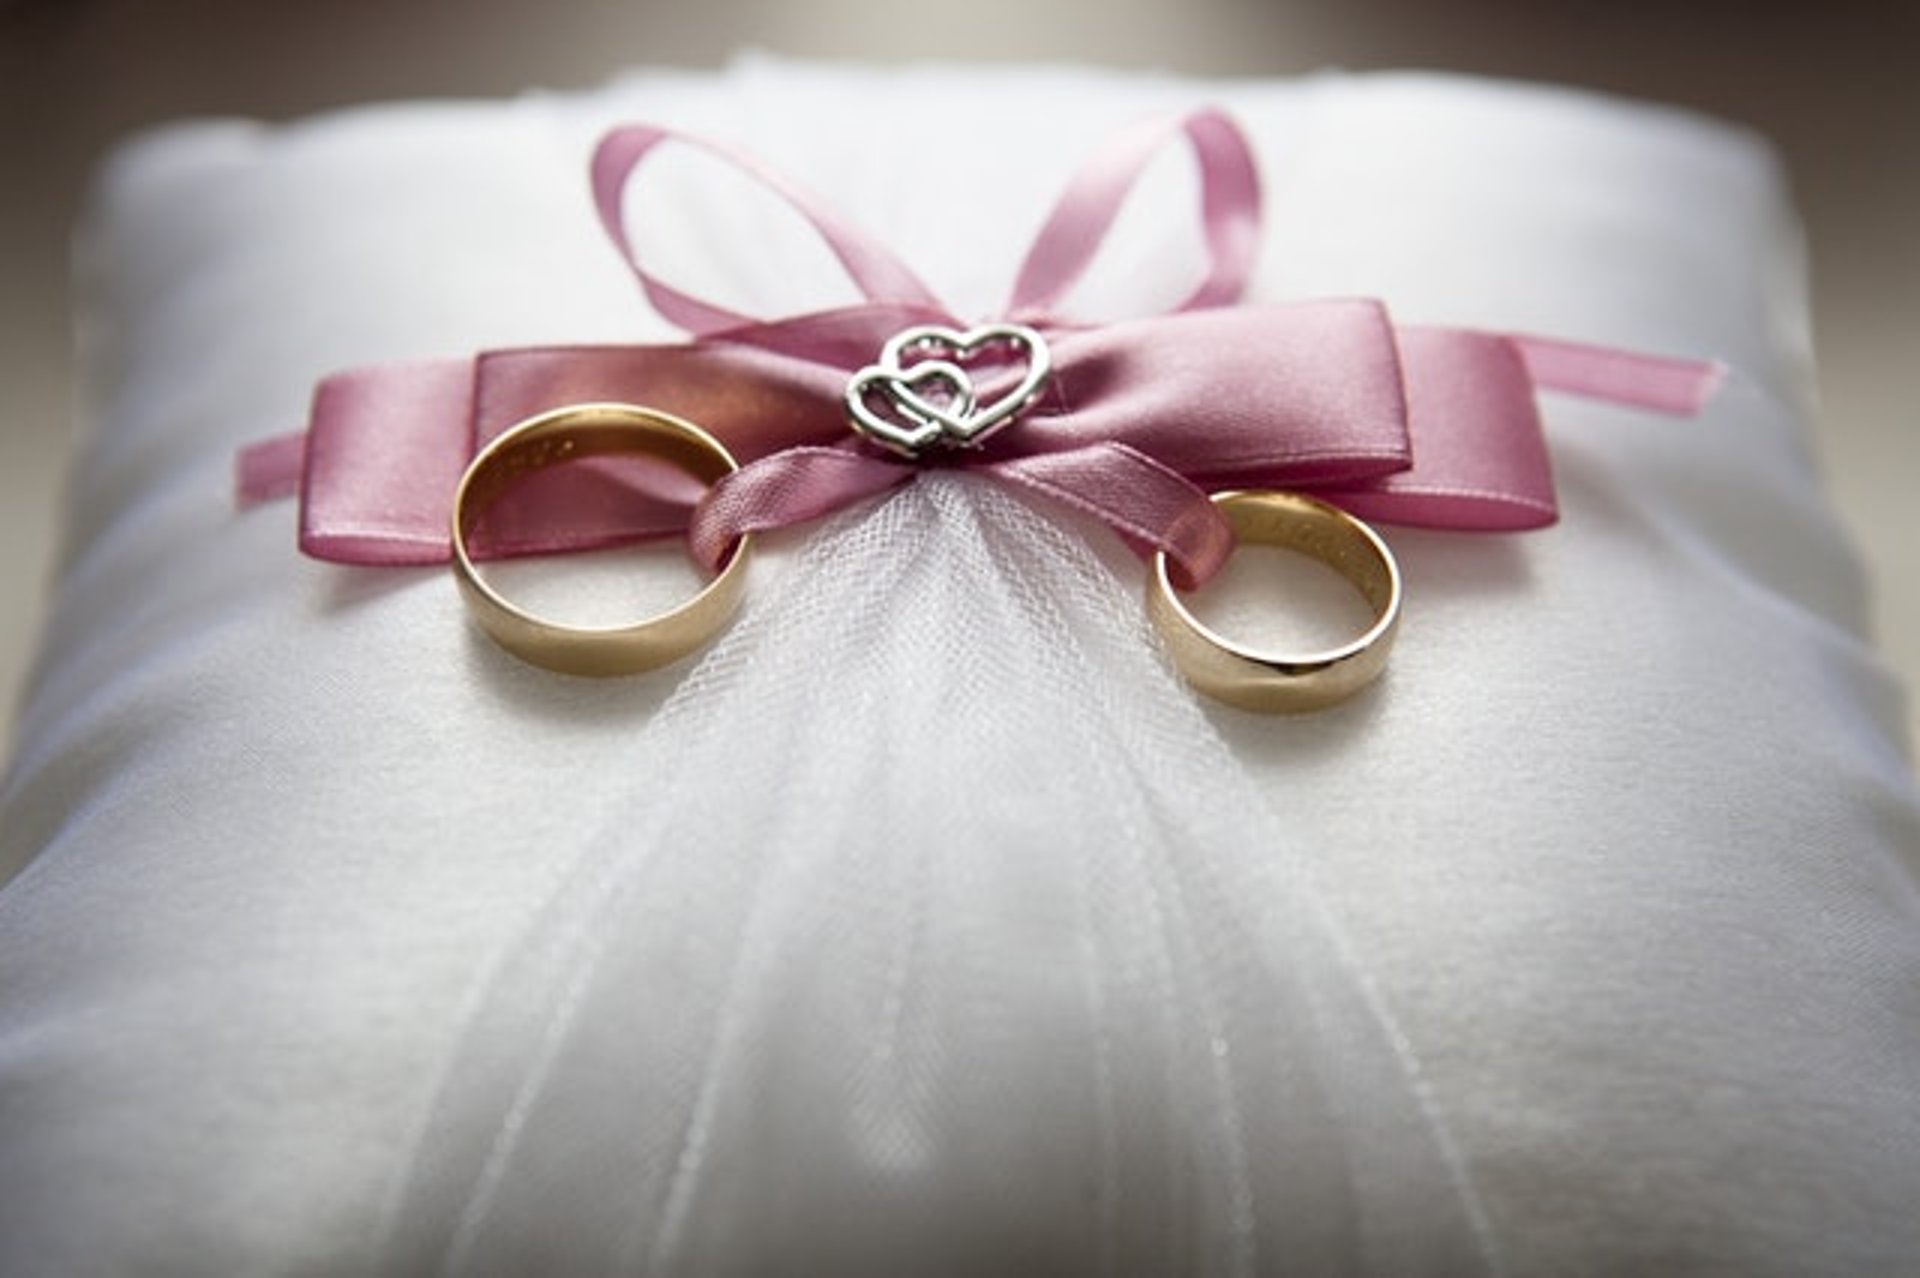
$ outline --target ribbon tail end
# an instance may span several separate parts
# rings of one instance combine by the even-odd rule
[[[236,454],[233,474],[235,507],[242,512],[299,493],[304,472],[307,435],[301,432],[268,438],[246,445]]]

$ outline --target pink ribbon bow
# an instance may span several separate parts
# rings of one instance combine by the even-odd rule
[[[1553,523],[1557,509],[1534,391],[1544,387],[1666,413],[1695,413],[1718,382],[1717,366],[1533,337],[1392,323],[1380,301],[1357,299],[1238,306],[1257,251],[1261,202],[1252,154],[1240,129],[1219,111],[1138,125],[1107,143],[1072,179],[1022,264],[1005,315],[1045,334],[1054,370],[1041,398],[992,440],[944,459],[1098,516],[1139,551],[1165,550],[1188,585],[1206,580],[1230,553],[1232,538],[1204,490],[1223,486],[1307,489],[1365,518],[1447,529],[1518,530]],[[300,548],[317,558],[364,565],[428,564],[448,559],[450,505],[459,476],[480,446],[517,421],[563,404],[613,400],[646,404],[700,422],[745,464],[703,495],[616,467],[540,472],[490,526],[483,554],[549,552],[685,531],[696,558],[714,567],[737,535],[811,520],[911,479],[919,467],[851,434],[842,397],[849,378],[901,330],[921,323],[964,328],[896,256],[750,156],[660,127],[616,129],[598,146],[591,172],[600,219],[656,310],[696,339],[687,345],[539,347],[337,373],[318,385],[307,431],[249,446],[238,460],[242,504],[301,491]],[[674,288],[637,260],[622,207],[631,173],[669,141],[703,148],[766,184],[807,220],[842,264],[864,300],[851,306],[767,322],[736,314]],[[1096,328],[1069,324],[1053,311],[1087,269],[1119,207],[1155,152],[1177,136],[1197,158],[1207,271],[1191,295],[1170,313]]]

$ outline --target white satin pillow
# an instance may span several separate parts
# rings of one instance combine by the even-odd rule
[[[749,62],[717,76],[644,73],[589,94],[350,111],[283,129],[205,122],[144,138],[109,167],[84,244],[87,354],[98,424],[77,472],[68,560],[0,811],[0,864],[26,867],[0,894],[0,1271],[145,1272],[968,1270],[1894,1273],[1920,1268],[1920,805],[1897,743],[1897,689],[1860,639],[1860,573],[1816,487],[1803,440],[1808,362],[1795,230],[1769,153],[1717,124],[1575,94],[1413,75],[1211,84],[1061,70],[884,72]],[[666,340],[593,226],[583,161],[603,127],[642,118],[731,137],[833,195],[967,314],[993,306],[1063,175],[1098,137],[1146,112],[1211,102],[1235,112],[1259,149],[1270,215],[1254,296],[1381,295],[1401,318],[1551,334],[1725,360],[1731,379],[1703,419],[1684,423],[1554,399],[1547,406],[1565,521],[1516,538],[1390,531],[1411,590],[1405,634],[1385,684],[1338,711],[1291,721],[1193,707],[1133,625],[1139,569],[1105,542],[964,484],[932,484],[775,554],[741,627],[694,668],[601,685],[526,670],[471,635],[442,573],[347,570],[299,559],[288,507],[236,514],[227,491],[235,446],[298,424],[316,378],[352,364],[545,341]],[[770,210],[711,173],[690,172],[654,231],[687,282],[774,314],[841,299],[831,269]],[[1170,301],[1191,262],[1177,167],[1134,205],[1085,309],[1130,314]],[[961,742],[992,749],[931,780],[907,758]],[[989,679],[912,650],[979,637]],[[912,158],[938,122],[956,120],[952,167]],[[910,544],[944,567],[929,579],[888,552]]]

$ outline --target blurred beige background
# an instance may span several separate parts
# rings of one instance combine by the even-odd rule
[[[888,60],[936,58],[1071,60],[1199,73],[1282,74],[1321,68],[1429,67],[1570,83],[1690,105],[1760,128],[1785,150],[1811,232],[1825,410],[1820,439],[1836,498],[1863,544],[1879,587],[1877,625],[1883,648],[1912,683],[1920,679],[1920,501],[1906,491],[1920,472],[1920,116],[1920,5],[1898,0],[1817,3],[1464,0],[950,0],[945,5],[860,3],[856,0],[285,0],[0,0],[0,441],[0,699],[9,708],[27,665],[55,547],[61,477],[74,427],[64,240],[92,164],[113,138],[145,122],[185,114],[232,113],[277,118],[374,98],[497,95],[532,86],[588,86],[631,64],[716,65],[743,45],[799,56]]]

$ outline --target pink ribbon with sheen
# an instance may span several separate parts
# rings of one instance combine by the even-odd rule
[[[655,309],[696,339],[687,345],[537,347],[343,372],[318,385],[307,432],[251,445],[238,460],[242,504],[301,492],[300,547],[319,559],[370,565],[434,564],[448,559],[451,498],[463,470],[484,443],[526,416],[587,400],[641,403],[698,421],[732,450],[744,467],[703,494],[650,468],[605,462],[532,474],[489,522],[482,554],[560,551],[686,531],[695,557],[712,568],[738,535],[812,520],[908,481],[927,463],[976,470],[1098,517],[1139,551],[1165,550],[1187,584],[1207,580],[1231,550],[1232,536],[1205,493],[1211,487],[1306,489],[1365,518],[1446,529],[1517,530],[1551,524],[1557,513],[1535,391],[1547,388],[1666,413],[1695,413],[1718,383],[1718,366],[1546,339],[1392,323],[1382,303],[1364,298],[1238,306],[1259,245],[1260,196],[1252,154],[1236,124],[1208,110],[1137,126],[1110,140],[1072,179],[1023,262],[1004,314],[1045,334],[1055,370],[1042,398],[988,443],[916,465],[853,435],[841,400],[849,374],[874,360],[887,339],[912,324],[964,327],[899,259],[815,198],[740,152],[663,128],[636,125],[609,133],[594,155],[591,178],[601,221]],[[691,144],[735,165],[779,194],[819,233],[862,295],[855,305],[766,322],[737,314],[672,287],[641,263],[627,232],[624,199],[634,169],[665,143]],[[1206,274],[1172,313],[1096,327],[1067,323],[1054,310],[1088,268],[1119,208],[1156,151],[1178,137],[1197,159]]]

